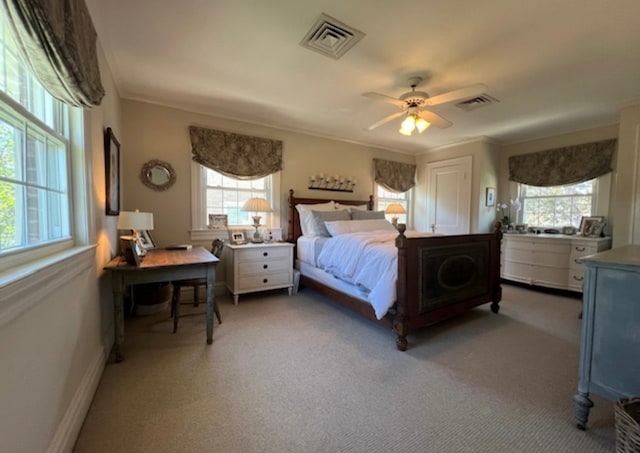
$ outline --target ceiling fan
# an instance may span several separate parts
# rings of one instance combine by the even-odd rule
[[[483,84],[477,84],[431,97],[426,92],[416,91],[416,87],[422,82],[422,77],[411,77],[409,81],[412,91],[402,94],[399,98],[395,98],[381,94],[372,92],[362,94],[369,98],[386,102],[396,105],[401,111],[388,116],[369,126],[367,130],[372,130],[395,119],[405,115],[406,117],[403,121],[399,132],[405,135],[411,135],[414,129],[421,133],[432,124],[440,128],[447,128],[451,126],[452,122],[425,108],[433,106],[470,98],[486,93],[487,87]]]

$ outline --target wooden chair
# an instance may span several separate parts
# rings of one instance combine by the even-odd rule
[[[171,308],[171,315],[173,318],[173,333],[177,332],[179,316],[179,308],[181,304],[192,304],[196,308],[199,304],[199,290],[201,286],[206,286],[206,279],[190,279],[186,280],[172,281],[173,289]],[[193,289],[193,302],[180,302],[181,289],[185,287],[189,287]],[[218,258],[220,258],[224,244],[220,239],[215,239],[212,243],[211,253]],[[216,302],[215,307],[215,314],[220,325],[222,323],[218,305]]]

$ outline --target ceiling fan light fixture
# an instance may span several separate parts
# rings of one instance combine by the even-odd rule
[[[415,122],[415,126],[417,129],[419,133],[421,133],[425,131],[431,124],[423,118],[419,116]]]
[[[401,133],[408,136],[411,135],[415,127],[416,121],[415,115],[413,114],[409,114],[403,121],[401,124],[401,127],[399,131]]]

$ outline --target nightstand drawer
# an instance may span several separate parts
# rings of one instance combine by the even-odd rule
[[[277,260],[281,258],[290,258],[290,251],[288,248],[278,247],[262,248],[252,249],[238,250],[236,256],[237,263],[256,262],[267,260]]]
[[[256,274],[261,274],[284,271],[291,267],[291,263],[287,256],[285,259],[271,260],[261,260],[257,262],[251,262],[239,263],[239,273],[240,277]]]
[[[291,283],[291,271],[268,274],[242,277],[239,280],[239,289],[242,290],[266,288],[277,286],[285,286]]]

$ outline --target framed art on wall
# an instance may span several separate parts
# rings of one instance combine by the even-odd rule
[[[495,206],[495,188],[491,187],[487,187],[486,190],[485,206],[490,207]]]
[[[106,215],[118,215],[120,211],[120,173],[119,169],[120,159],[120,145],[115,136],[111,128],[107,128],[104,135],[105,157],[105,173],[106,195]]]

